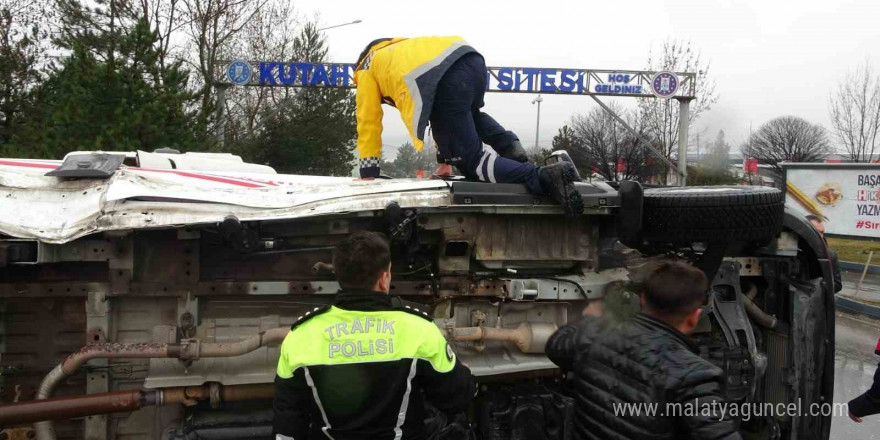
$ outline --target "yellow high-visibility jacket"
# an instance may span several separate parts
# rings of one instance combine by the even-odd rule
[[[398,109],[411,137],[416,150],[421,152],[426,129],[434,100],[434,95],[439,81],[450,66],[463,55],[475,51],[460,36],[432,37],[396,38],[380,42],[371,47],[368,53],[356,68],[355,79],[357,86],[356,99],[357,107],[356,112],[358,138],[357,142],[361,177],[378,177],[382,145],[381,139],[383,112],[381,106],[384,102]]]
[[[467,410],[476,390],[476,383],[469,369],[458,360],[453,350],[429,315],[409,306],[396,306],[387,293],[358,290],[349,290],[338,293],[333,305],[313,309],[297,319],[281,346],[275,382],[274,415],[275,439],[424,439],[430,433],[425,432],[425,408],[426,402],[446,413],[454,414]]]

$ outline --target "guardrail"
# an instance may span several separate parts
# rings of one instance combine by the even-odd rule
[[[880,307],[875,306],[838,295],[835,298],[835,304],[837,309],[846,311],[852,313],[868,316],[876,319],[880,319]]]

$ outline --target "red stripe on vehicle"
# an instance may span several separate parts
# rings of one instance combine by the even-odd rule
[[[264,184],[247,181],[243,179],[210,175],[191,173],[182,171],[141,168],[132,167],[128,169],[166,173],[170,173],[182,176],[228,184],[253,188],[258,188],[264,186]],[[4,160],[0,160],[0,165],[4,165],[31,168],[52,169],[56,169],[60,166],[56,164],[25,162],[12,161]],[[267,183],[273,186],[278,186],[272,182]]]
[[[154,172],[175,174],[184,177],[188,177],[222,183],[224,183],[252,188],[258,188],[264,186],[258,184],[236,180],[232,178],[223,177],[192,173],[181,171],[139,168],[128,168],[134,170],[150,171]]]
[[[53,164],[49,164],[26,162],[20,162],[14,161],[0,160],[0,165],[4,165],[13,166],[33,168],[53,169],[57,169],[60,165]]]
[[[244,182],[262,184],[260,185],[279,186],[275,182],[257,179],[245,177],[225,176],[219,176],[212,174],[206,174],[204,175],[233,179]]]

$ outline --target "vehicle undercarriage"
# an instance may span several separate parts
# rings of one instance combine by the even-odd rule
[[[157,218],[174,203],[193,203],[143,197],[127,199],[127,208],[100,212],[95,229],[68,239],[42,239],[6,229],[0,239],[0,307],[2,311],[0,418],[5,438],[168,439],[270,438],[272,384],[280,341],[297,318],[330,301],[337,290],[331,260],[333,246],[353,231],[368,230],[386,233],[392,245],[392,295],[403,305],[427,311],[480,382],[480,392],[467,417],[479,439],[571,439],[572,400],[567,394],[566,377],[542,354],[547,338],[560,326],[578,319],[588,303],[600,304],[611,318],[624,319],[638,312],[638,283],[641,270],[660,258],[683,258],[702,268],[713,281],[704,318],[694,336],[702,356],[727,371],[726,397],[733,402],[814,403],[830,397],[833,368],[833,307],[829,303],[829,268],[820,238],[801,220],[784,212],[778,190],[734,189],[720,192],[663,188],[645,190],[630,181],[613,187],[603,183],[580,185],[588,211],[581,218],[564,218],[559,208],[529,194],[520,186],[458,181],[431,191],[438,193],[394,191],[361,198],[357,209],[318,208],[315,215],[256,219],[231,211],[206,222],[203,206],[189,206],[193,222],[133,224],[132,217]],[[828,438],[830,418],[765,416],[740,423],[745,439]],[[26,190],[0,186],[0,199],[23,197]]]

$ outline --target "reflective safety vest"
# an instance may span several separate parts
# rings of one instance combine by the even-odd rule
[[[357,145],[361,177],[378,177],[382,143],[381,139],[383,111],[381,106],[384,102],[397,108],[417,151],[421,151],[437,85],[450,66],[462,56],[476,51],[460,37],[439,37],[396,38],[379,42],[371,47],[368,53],[356,68],[355,78],[356,86]]]
[[[278,440],[315,438],[350,439],[424,439],[425,399],[442,411],[451,413],[464,411],[475,393],[475,383],[468,369],[460,363],[438,328],[427,314],[414,308],[393,306],[390,296],[384,293],[353,291],[338,294],[334,305],[314,309],[296,321],[282,344],[276,379],[274,430]]]

